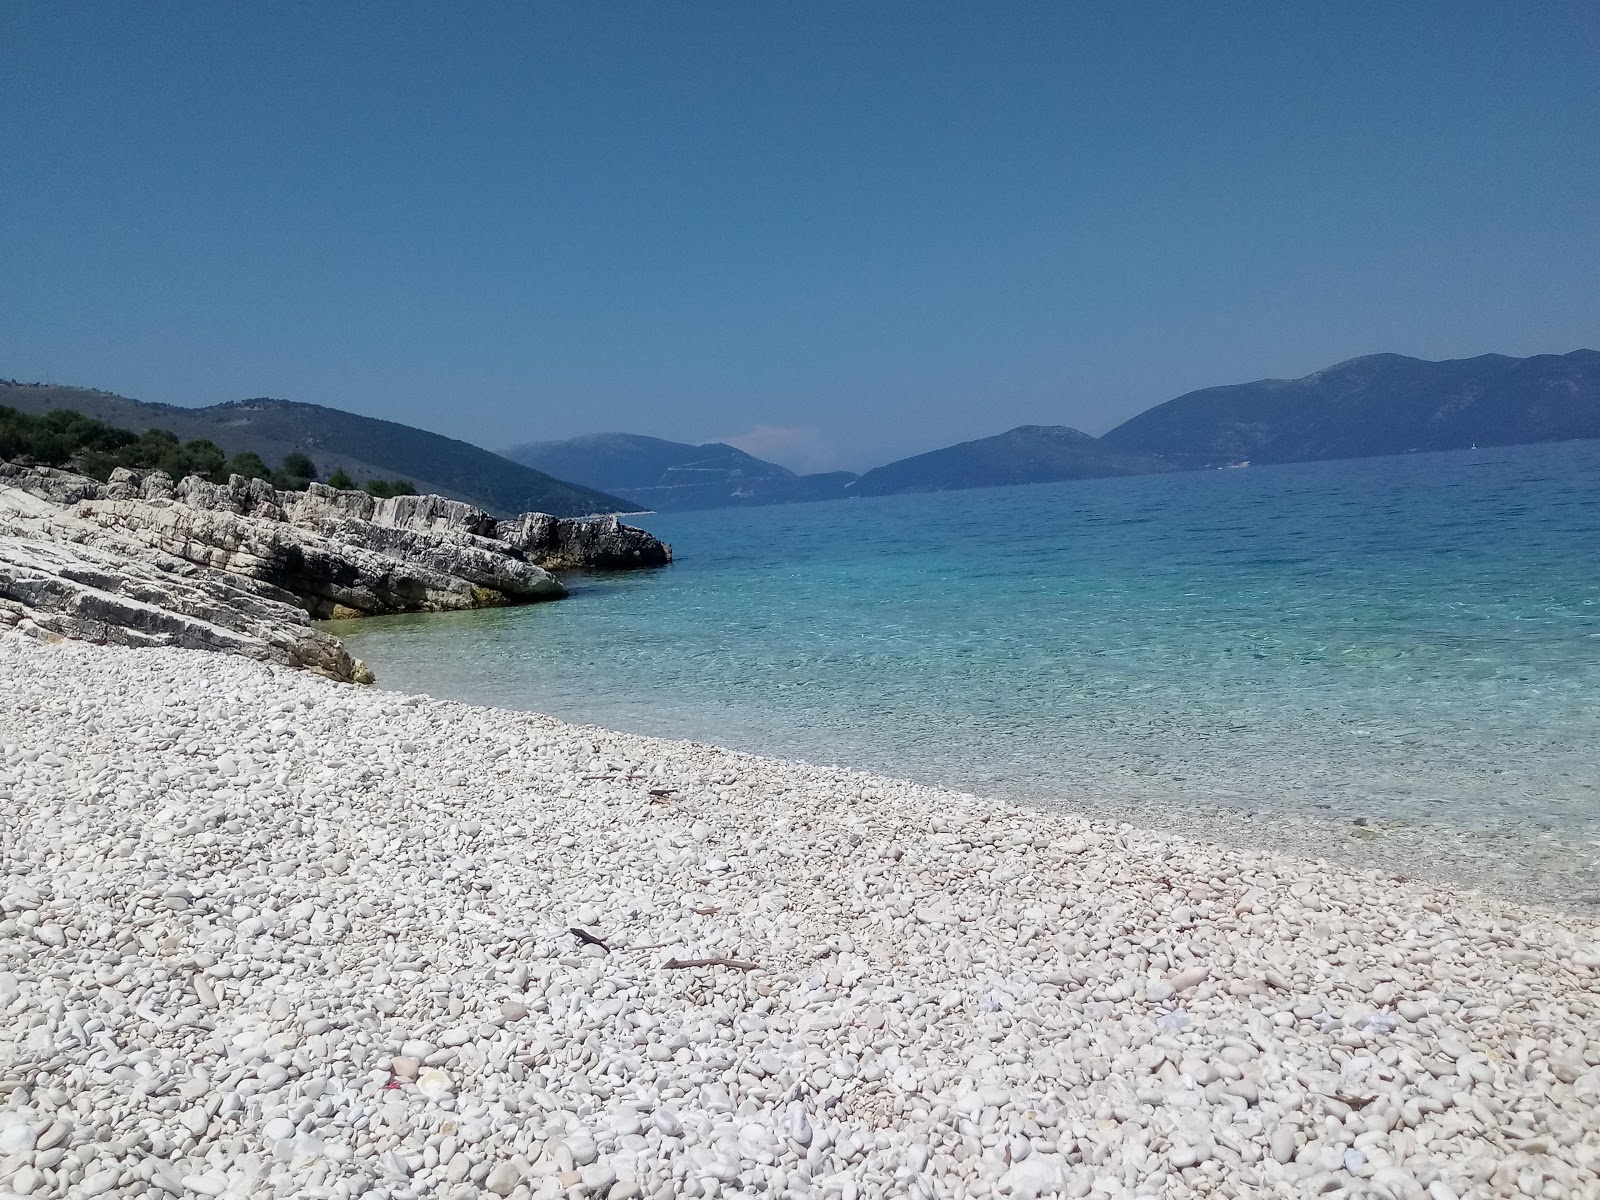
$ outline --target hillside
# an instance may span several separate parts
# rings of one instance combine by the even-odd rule
[[[1071,427],[1026,425],[992,437],[965,442],[887,464],[864,473],[849,489],[849,494],[870,495],[964,489],[1154,473],[1176,469],[1156,458],[1114,450],[1091,436]]]
[[[1563,355],[1543,355],[1520,359],[1499,355],[1432,362],[1389,353],[1356,358],[1296,380],[1269,380],[1197,390],[1141,413],[1103,436],[1102,442],[1121,451],[1159,456],[1176,465],[1205,468],[1232,461],[1279,462],[1392,455],[1401,453],[1600,437],[1600,352],[1579,350]]]
[[[559,441],[529,443],[506,450],[506,457],[530,467],[612,493],[657,512],[837,498],[855,477],[846,471],[802,476],[722,442],[695,445],[635,434],[603,433]]]
[[[115,426],[140,432],[150,428],[168,429],[182,440],[209,439],[230,455],[250,450],[273,464],[296,451],[312,457],[322,478],[341,468],[359,484],[369,479],[399,477],[413,482],[420,491],[460,499],[501,516],[536,510],[562,516],[634,511],[641,507],[613,494],[565,482],[467,443],[404,425],[315,405],[272,399],[255,399],[194,408],[147,403],[96,390],[0,381],[0,405],[35,414],[68,408]]]
[[[251,451],[274,465],[296,451],[312,457],[323,479],[342,468],[358,485],[374,479],[408,479],[421,490],[460,499],[501,515],[534,510],[563,515],[649,510],[674,511],[1093,478],[1212,467],[1245,460],[1263,464],[1600,437],[1600,352],[1581,350],[1521,359],[1498,355],[1433,362],[1387,353],[1352,359],[1299,379],[1258,381],[1193,391],[1139,414],[1098,439],[1066,426],[1025,426],[896,461],[858,476],[843,472],[802,475],[723,443],[695,445],[622,432],[519,445],[501,455],[412,427],[314,405],[262,398],[195,409],[140,402],[100,391],[0,381],[0,405],[36,414],[69,408],[123,429],[168,429],[182,440],[209,439],[230,456]]]
[[[601,489],[659,511],[1073,480],[1213,467],[1245,460],[1263,463],[1391,455],[1412,452],[1600,437],[1600,352],[1579,351],[1519,359],[1500,355],[1434,362],[1392,354],[1362,356],[1295,380],[1266,380],[1194,391],[1141,413],[1098,439],[1066,426],[1021,426],[996,436],[960,443],[884,465],[857,477],[843,472],[803,477],[725,444],[692,445],[617,432],[520,446],[506,454],[527,465]]]

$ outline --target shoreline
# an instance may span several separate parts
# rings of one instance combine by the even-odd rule
[[[0,946],[0,1194],[120,1194],[140,1180],[147,1195],[638,1196],[1310,1195],[1495,1196],[1531,1180],[1548,1195],[1590,1195],[1600,1182],[1600,926],[1567,912],[1315,862],[900,781],[349,685],[225,655],[28,641],[0,636],[0,786],[9,814]]]
[[[1161,833],[1231,849],[1246,848],[1304,861],[1325,861],[1382,876],[1393,882],[1408,882],[1545,908],[1592,922],[1600,918],[1600,862],[1594,850],[1568,840],[1513,837],[1502,830],[1484,830],[1443,824],[1375,820],[1363,825],[1284,809],[1266,810],[1200,804],[1170,805],[1161,800],[1111,799],[1085,795],[1067,799],[1016,800],[1010,802],[1064,809],[1103,822],[1127,822],[1146,832]]]
[[[867,765],[845,765],[671,734],[657,734],[577,719],[552,717],[568,725],[599,728],[668,744],[695,744],[780,764],[851,772],[969,798],[979,804],[1022,805],[1206,842],[1224,848],[1246,848],[1310,860],[1323,859],[1393,878],[1466,890],[1517,902],[1540,904],[1590,920],[1600,919],[1600,841],[1585,841],[1579,831],[1524,833],[1525,822],[1511,812],[1490,828],[1365,815],[1358,820],[1323,815],[1296,805],[1274,805],[1263,797],[1232,804],[1202,791],[1174,797],[1172,790],[1138,789],[1126,778],[1073,782],[1071,791],[1032,789],[1008,783],[987,791],[963,782],[949,782]],[[396,695],[420,694],[437,701],[547,716],[534,710],[418,690],[412,678],[390,688],[380,679],[376,689]],[[318,626],[342,640],[348,636],[351,622],[321,622]],[[1367,813],[1382,812],[1382,802],[1368,803]]]

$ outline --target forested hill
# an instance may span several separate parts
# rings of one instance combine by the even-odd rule
[[[1120,451],[1158,456],[1176,465],[1203,467],[1244,460],[1260,463],[1379,456],[1495,445],[1600,438],[1600,352],[1582,349],[1563,355],[1539,355],[1521,359],[1491,354],[1468,359],[1427,361],[1391,353],[1351,359],[1296,380],[1262,380],[1190,392],[1141,413],[1104,435],[1099,441]]]
[[[956,444],[878,467],[862,475],[851,487],[851,494],[870,495],[949,490],[1064,481],[1163,472],[1174,468],[1153,457],[1119,451],[1088,435],[1068,426],[1021,426],[995,436]]]
[[[755,505],[840,497],[856,476],[845,471],[802,475],[724,443],[688,444],[638,434],[600,433],[559,441],[527,443],[504,452],[513,460],[626,497],[644,507],[660,511]]]
[[[149,403],[88,389],[0,381],[0,405],[35,414],[70,409],[117,427],[141,432],[152,427],[170,431],[183,441],[206,438],[231,456],[247,450],[274,464],[295,451],[312,457],[322,478],[342,468],[358,486],[370,479],[402,478],[413,482],[419,491],[457,498],[502,516],[535,510],[565,516],[635,511],[641,506],[605,492],[563,481],[470,444],[405,425],[315,405],[263,398],[192,408]]]

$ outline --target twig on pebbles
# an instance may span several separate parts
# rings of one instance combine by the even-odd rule
[[[722,957],[709,957],[689,960],[670,959],[663,965],[663,969],[671,970],[710,966],[722,966],[743,971],[758,970],[760,964]]]
[[[609,953],[612,948],[608,943],[599,937],[579,927],[569,927],[569,933],[585,943],[598,946]]]
[[[1356,1111],[1363,1109],[1378,1099],[1377,1095],[1363,1096],[1335,1095],[1335,1099]]]

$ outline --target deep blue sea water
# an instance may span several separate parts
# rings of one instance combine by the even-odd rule
[[[1558,831],[1565,838],[1600,838],[1600,441],[635,518],[674,544],[677,563],[657,572],[571,579],[571,600],[532,607],[339,623],[335,631],[392,687],[818,762],[839,763],[995,795],[1049,798],[1104,794],[1461,825]]]

